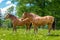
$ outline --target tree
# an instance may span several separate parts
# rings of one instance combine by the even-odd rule
[[[59,19],[60,21],[60,0],[16,0],[13,2],[19,2],[17,4],[16,11],[17,9],[17,14],[20,18],[21,16],[24,11],[27,12],[33,12],[41,16],[50,15],[55,17],[57,21],[57,23],[56,23],[58,27],[56,28],[59,28],[60,24],[59,26],[60,22]]]
[[[2,19],[1,8],[0,11],[0,26],[2,26]]]
[[[14,6],[11,6],[11,7],[6,10],[10,13],[13,12]]]

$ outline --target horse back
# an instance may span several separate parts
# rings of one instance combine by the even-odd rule
[[[50,23],[53,23],[54,19],[54,17],[52,16],[45,16],[45,20]]]

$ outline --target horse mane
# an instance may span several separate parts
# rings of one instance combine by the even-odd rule
[[[34,17],[38,16],[39,18],[40,16],[34,13],[29,13],[36,16]]]
[[[14,17],[17,18],[17,17],[11,14],[9,14],[10,17]]]
[[[38,16],[39,18],[40,16],[34,13],[30,12],[24,12],[24,15],[28,15],[29,14],[31,16],[35,15],[34,16],[34,17]]]

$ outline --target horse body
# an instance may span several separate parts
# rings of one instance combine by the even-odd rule
[[[31,23],[34,25],[34,31],[37,32],[37,28],[38,26],[42,26],[47,24],[48,26],[49,32],[49,34],[52,27],[54,21],[55,21],[53,16],[47,16],[41,17],[35,14],[29,13],[24,13],[23,16],[24,20],[25,18],[29,18]]]

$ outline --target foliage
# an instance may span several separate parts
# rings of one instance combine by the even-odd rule
[[[16,0],[13,2],[19,2],[17,4],[16,11],[17,9],[17,14],[20,18],[21,17],[23,12],[33,12],[41,16],[49,15],[54,16],[57,22],[56,21],[57,28],[60,28],[59,25],[60,27],[59,23],[60,24],[59,20],[60,22],[60,0]],[[14,0],[12,0],[12,1],[13,1]]]
[[[10,19],[5,20],[3,22],[3,26],[9,28],[13,27],[12,23]]]
[[[2,26],[2,21],[4,21],[0,19],[0,26]]]
[[[14,7],[13,6],[7,9],[9,13],[13,12]]]

